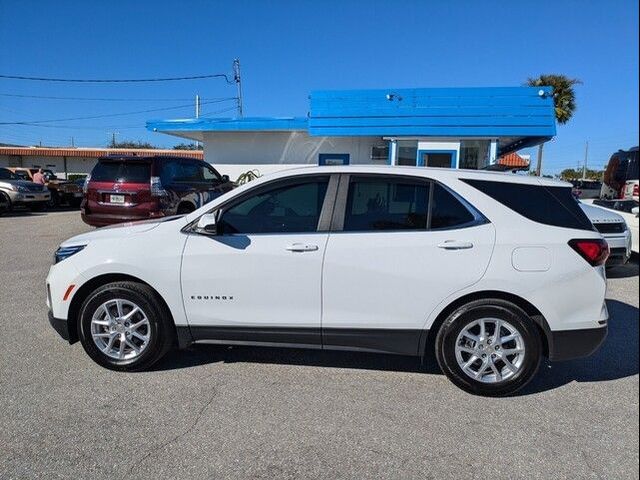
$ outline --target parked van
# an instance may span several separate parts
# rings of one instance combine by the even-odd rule
[[[101,158],[85,181],[84,189],[85,197],[81,206],[82,220],[92,226],[102,226],[117,223],[189,213],[233,188],[233,184],[226,175],[222,175],[209,164],[203,161],[191,158],[163,156],[140,157],[134,156],[112,156]]]

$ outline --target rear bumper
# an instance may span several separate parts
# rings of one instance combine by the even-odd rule
[[[59,319],[54,317],[52,312],[50,310],[48,313],[49,322],[53,328],[62,338],[70,343],[75,343],[75,341],[71,339],[71,336],[69,331],[68,324],[67,320],[63,319]]]
[[[158,211],[146,212],[134,215],[132,215],[128,212],[124,212],[120,214],[85,213],[87,212],[84,208],[81,212],[81,218],[86,224],[97,227],[106,226],[125,222],[129,222],[159,218],[165,216],[164,212]]]
[[[556,331],[551,331],[548,338],[549,342],[549,360],[554,361],[563,361],[586,357],[594,353],[602,344],[607,336],[608,328],[605,321],[603,327],[587,329]]]

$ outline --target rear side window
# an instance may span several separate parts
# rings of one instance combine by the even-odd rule
[[[475,221],[474,215],[452,194],[439,184],[435,183],[432,201],[432,209],[430,227],[432,229],[444,229],[458,227],[468,224]]]
[[[94,168],[91,174],[91,180],[101,182],[149,183],[151,174],[151,167],[150,163],[136,161],[130,162],[114,162],[108,161],[106,162],[99,162]]]
[[[523,216],[533,221],[547,225],[584,230],[593,230],[593,226],[578,204],[572,193],[571,187],[554,187],[468,179],[460,179]]]
[[[387,179],[364,179],[351,181],[349,187],[343,231],[401,230],[426,229],[427,225],[427,215],[430,184],[426,182],[422,183],[412,183],[400,181],[391,181]]]

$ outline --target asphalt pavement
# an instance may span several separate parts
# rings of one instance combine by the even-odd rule
[[[638,350],[638,263],[610,271],[608,303],[611,316],[609,335],[602,349],[589,359],[543,365],[536,379],[515,397],[499,399],[479,398],[458,390],[433,366],[421,367],[414,358],[382,355],[243,347],[195,346],[186,351],[169,354],[153,371],[129,374],[112,372],[98,367],[86,356],[80,344],[68,346],[48,324],[44,283],[56,246],[64,239],[90,229],[81,222],[78,211],[0,216],[0,430],[0,478],[208,478],[213,479],[236,478],[405,478],[638,478],[639,413]]]

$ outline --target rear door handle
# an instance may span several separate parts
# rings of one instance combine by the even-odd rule
[[[447,250],[456,250],[469,249],[473,248],[473,243],[465,241],[448,240],[444,242],[437,245],[439,248]]]
[[[295,243],[287,246],[286,249],[287,251],[296,252],[302,252],[317,251],[319,247],[316,245],[299,243]]]

